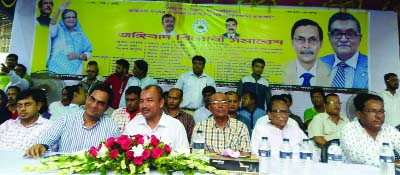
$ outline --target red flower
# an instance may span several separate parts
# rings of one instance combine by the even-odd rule
[[[117,149],[113,149],[113,150],[109,152],[109,157],[112,159],[116,159],[119,153]]]
[[[144,140],[143,137],[137,139],[137,144],[144,144]]]
[[[160,141],[156,136],[152,135],[151,134],[150,145],[153,145],[151,146],[156,147],[159,143]]]
[[[152,156],[155,160],[156,159],[162,156],[163,152],[164,151],[160,148],[158,147],[154,147],[156,148],[153,148],[152,152]]]
[[[90,156],[91,156],[95,158],[96,158],[97,154],[97,151],[95,147],[93,145],[89,150],[88,152]]]
[[[109,148],[113,146],[115,142],[115,138],[113,137],[111,137],[107,139],[105,143],[106,147]]]
[[[131,151],[127,151],[125,154],[125,155],[128,160],[132,160],[133,158],[134,153]]]
[[[142,154],[143,159],[145,159],[145,160],[149,158],[150,156],[150,150],[145,149]]]
[[[134,142],[130,139],[126,139],[122,141],[121,140],[120,146],[121,144],[121,148],[126,151],[130,150],[132,147],[132,143]]]
[[[124,140],[131,139],[126,135],[121,135],[121,136],[117,138],[116,142],[119,144],[121,144]]]
[[[98,151],[101,149],[102,145],[101,143],[100,143],[97,148],[97,152]]]
[[[135,157],[133,163],[136,165],[142,165],[143,163],[143,158],[141,157]]]
[[[133,137],[138,140],[138,139],[143,138],[143,135],[137,134],[138,135],[134,135]]]
[[[169,154],[171,151],[171,149],[169,145],[165,144],[164,147],[165,152],[167,152]]]

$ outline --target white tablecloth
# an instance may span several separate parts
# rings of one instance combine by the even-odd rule
[[[342,164],[335,166],[330,164],[320,163],[312,163],[309,169],[304,169],[301,164],[296,162],[292,162],[287,172],[287,175],[379,175],[379,168],[365,165],[355,164]],[[40,162],[38,160],[29,158],[24,158],[22,152],[14,151],[8,151],[0,150],[0,175],[34,175],[41,174],[50,175],[57,174],[54,172],[41,173],[33,172],[26,172],[22,170],[22,167],[26,165],[40,165]],[[279,160],[273,160],[271,167],[272,171],[269,175],[282,175],[282,171],[279,165]],[[158,174],[157,172],[153,172],[150,174]]]

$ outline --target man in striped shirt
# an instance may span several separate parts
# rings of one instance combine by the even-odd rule
[[[211,96],[209,102],[210,107],[209,108],[212,113],[212,116],[196,125],[193,131],[193,135],[199,130],[205,132],[205,153],[210,153],[214,152],[219,153],[226,149],[230,149],[233,151],[238,151],[242,153],[250,153],[250,143],[249,133],[246,125],[242,122],[232,118],[228,117],[228,99],[225,94],[221,93],[216,93]],[[191,137],[194,138],[194,135]]]
[[[104,117],[103,114],[111,103],[113,98],[113,94],[111,89],[106,85],[100,84],[95,86],[89,96],[87,96],[85,105],[86,109],[78,111],[75,113],[68,115],[60,120],[56,121],[54,125],[35,142],[37,143],[26,151],[25,156],[30,157],[38,157],[46,152],[49,148],[53,148],[53,146],[58,145],[58,152],[72,152],[89,149],[92,146],[97,146],[102,141],[112,136],[116,137],[120,135],[118,127],[114,121],[110,118]]]

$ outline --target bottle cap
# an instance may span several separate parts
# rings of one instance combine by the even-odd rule
[[[289,139],[287,138],[283,138],[283,141],[289,141]]]
[[[262,137],[262,140],[265,140],[263,139],[268,140],[268,137]]]
[[[197,133],[202,133],[202,131],[201,130],[197,130]]]
[[[389,143],[385,142],[381,144],[389,146]]]

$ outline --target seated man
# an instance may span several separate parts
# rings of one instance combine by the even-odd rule
[[[207,86],[202,90],[203,104],[204,102],[203,106],[202,106],[195,111],[193,116],[196,124],[202,121],[208,119],[211,114],[211,112],[209,110],[209,97],[213,94],[217,92],[213,86]]]
[[[309,138],[314,140],[318,147],[322,148],[326,142],[335,139],[339,139],[341,129],[349,122],[349,119],[344,115],[340,113],[341,109],[341,105],[340,100],[337,94],[330,93],[326,96],[325,101],[326,113],[321,113],[315,116],[311,122],[308,128]]]
[[[245,124],[235,119],[230,118],[228,115],[228,100],[225,94],[221,93],[216,93],[210,96],[210,110],[213,115],[206,120],[202,121],[195,126],[192,139],[194,135],[198,130],[205,132],[205,153],[220,153],[226,149],[230,149],[234,151],[239,151],[242,153],[246,153],[250,152],[250,140],[248,130]]]
[[[394,127],[384,124],[385,118],[385,114],[383,102],[383,99],[376,95],[363,93],[356,96],[353,101],[355,106],[357,119],[356,119],[344,127],[341,133],[340,140],[341,146],[345,160],[345,162],[363,164],[365,164],[379,167],[379,154],[383,143],[387,141],[392,148],[398,152],[400,151],[400,133]]]
[[[290,118],[294,120],[299,124],[297,125],[301,128],[299,129],[302,129],[305,133],[307,129],[300,116],[297,115],[292,113],[290,110],[290,106],[291,107],[293,103],[291,94],[282,94],[280,95],[284,98],[287,105],[289,109],[289,118]]]
[[[73,86],[65,86],[62,90],[62,94],[61,92],[62,97],[60,101],[56,101],[50,104],[49,107],[49,112],[54,116],[59,116],[65,113],[67,106],[69,106],[70,102],[70,100],[68,98],[68,91],[70,91],[72,87]]]
[[[70,103],[69,105],[65,107],[65,110],[61,111],[60,110],[58,114],[52,114],[52,116],[50,119],[50,120],[55,121],[68,115],[76,112],[83,109],[83,105],[85,104],[86,96],[87,95],[86,91],[83,87],[82,84],[72,85],[71,87],[67,92],[67,98]]]
[[[311,101],[313,105],[313,107],[309,108],[304,111],[304,115],[303,120],[306,126],[307,128],[315,115],[316,116],[318,113],[322,113],[325,112],[325,105],[324,107],[325,95],[324,90],[321,88],[313,88],[312,90],[311,88],[310,95]]]
[[[245,92],[242,97],[242,107],[240,111],[239,110],[239,114],[245,117],[250,120],[251,128],[248,129],[251,130],[254,128],[254,127],[257,120],[263,116],[267,115],[266,114],[266,112],[262,109],[257,107],[256,104],[256,98],[257,98],[255,94],[250,92]]]
[[[19,150],[23,151],[32,146],[34,142],[42,133],[46,131],[52,126],[52,122],[44,118],[39,114],[39,110],[42,108],[44,101],[43,101],[45,97],[38,93],[34,93],[33,89],[29,89],[21,92],[17,97],[17,110],[19,115],[16,120],[8,120],[0,126],[0,145],[0,150],[5,149]]]
[[[228,115],[232,118],[233,118],[242,122],[246,125],[248,129],[250,134],[251,134],[251,129],[250,131],[251,126],[250,121],[249,119],[239,114],[238,110],[240,106],[240,101],[238,95],[235,91],[229,91],[224,94],[227,96],[228,102]]]
[[[124,99],[126,107],[120,108],[116,110],[112,113],[111,117],[117,124],[121,132],[125,131],[125,126],[135,117],[140,113],[139,102],[140,94],[142,89],[140,87],[136,86],[130,86],[125,92],[125,96],[124,94],[125,100]]]
[[[47,150],[55,145],[58,145],[58,152],[72,152],[89,149],[92,146],[96,146],[101,142],[110,137],[116,137],[120,135],[118,127],[114,121],[110,118],[104,117],[103,114],[111,103],[113,98],[113,94],[111,88],[104,84],[100,84],[95,86],[89,96],[87,96],[85,106],[86,106],[85,110],[80,110],[74,113],[68,115],[55,122],[54,125],[37,140],[35,145],[31,147],[26,151],[25,156],[32,157],[38,157],[46,152]]]
[[[158,138],[165,143],[170,145],[174,149],[189,149],[189,144],[187,138],[186,132],[184,127],[180,121],[164,113],[163,112],[164,101],[162,88],[157,85],[149,85],[142,90],[140,96],[140,101],[139,106],[142,114],[137,116],[127,124],[125,130],[124,134],[129,135],[134,135],[138,134],[147,135],[154,135]]]
[[[271,156],[274,158],[279,158],[279,150],[284,138],[288,138],[290,142],[293,152],[299,152],[299,146],[303,139],[308,138],[304,133],[299,127],[293,126],[287,124],[289,117],[289,109],[283,97],[279,95],[275,95],[271,97],[270,104],[267,105],[268,109],[268,114],[270,122],[266,124],[256,125],[253,131],[251,143],[251,151],[253,155],[258,155],[258,149],[260,142],[261,144],[262,137],[268,137],[268,140],[271,146]]]

